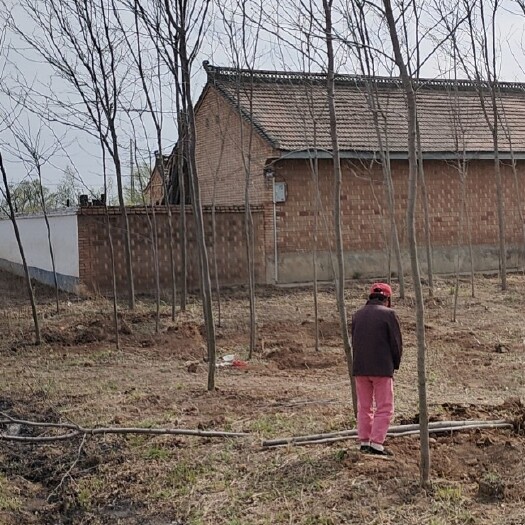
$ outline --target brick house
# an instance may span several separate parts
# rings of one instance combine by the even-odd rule
[[[164,190],[166,177],[169,172],[169,165],[170,155],[163,155],[163,166],[160,160],[160,156],[157,151],[155,153],[156,157],[155,164],[148,182],[143,192],[147,204],[153,204],[158,205],[162,203],[164,196]]]
[[[321,74],[237,70],[212,66],[204,62],[208,80],[196,105],[197,165],[203,205],[243,206],[246,168],[249,162],[250,203],[264,210],[264,231],[257,236],[263,244],[265,283],[310,281],[313,274],[312,255],[316,246],[319,279],[331,279],[333,275],[333,178],[325,76]],[[434,267],[437,273],[454,272],[458,255],[462,270],[469,270],[468,241],[470,237],[476,270],[498,270],[498,230],[493,140],[485,119],[479,93],[484,96],[487,115],[492,118],[488,93],[469,81],[421,80],[416,84],[423,163],[428,196]],[[342,204],[343,237],[347,276],[385,276],[388,271],[391,248],[389,229],[390,219],[379,152],[388,145],[395,195],[395,212],[402,248],[407,252],[405,221],[408,171],[406,105],[399,78],[367,78],[339,75],[336,79],[336,102],[343,175]],[[523,248],[523,223],[525,139],[525,84],[501,83],[499,87],[500,133],[499,150],[504,190],[508,268],[520,267]],[[379,145],[366,88],[372,84],[383,147]],[[318,162],[319,212],[315,221],[316,185],[312,167],[314,162]],[[420,198],[416,232],[423,245],[423,212]],[[465,159],[464,192],[461,183],[459,159]],[[426,266],[425,253],[420,249],[421,263]],[[461,213],[463,193],[465,197],[465,213]]]
[[[313,277],[313,253],[317,252],[318,278],[329,280],[333,277],[333,171],[324,75],[315,74],[244,71],[206,66],[208,81],[196,105],[197,165],[203,205],[207,245],[217,264],[212,273],[223,286],[247,283],[243,228],[245,182],[247,178],[254,225],[256,281],[260,283],[306,282]],[[493,142],[476,86],[470,82],[420,81],[416,86],[435,272],[454,272],[458,261],[465,272],[470,268],[469,250],[471,241],[475,270],[498,270],[499,259]],[[405,219],[408,183],[406,105],[397,78],[372,79],[380,132],[376,132],[367,95],[371,80],[348,76],[337,76],[336,97],[343,177],[342,204],[343,238],[347,276],[387,276],[391,259],[390,220],[380,154],[388,143],[395,196],[395,213],[401,244],[407,258]],[[60,286],[69,290],[111,291],[111,263],[108,232],[112,232],[118,289],[126,291],[124,226],[119,209],[94,205],[58,212],[50,220]],[[505,228],[508,269],[523,267],[525,160],[525,85],[500,83],[498,98],[500,133],[499,140],[505,208]],[[171,154],[164,177],[169,176],[174,246],[170,241],[166,206],[131,207],[128,212],[131,231],[132,257],[137,293],[154,292],[153,226],[156,222],[161,287],[167,294],[170,288],[170,250],[174,247],[177,279],[181,276],[180,223],[182,208],[177,201],[176,157]],[[44,282],[52,282],[51,264],[44,217],[38,216],[19,217],[19,226],[32,276]],[[22,267],[11,224],[6,220],[0,222],[0,267],[20,273]],[[189,287],[199,286],[195,231],[191,207],[186,205]],[[163,201],[164,186],[157,166],[148,189],[155,203]],[[417,237],[423,244],[423,212],[420,198],[417,220]],[[420,250],[421,263],[425,266],[425,250]],[[490,104],[484,104],[490,118]]]

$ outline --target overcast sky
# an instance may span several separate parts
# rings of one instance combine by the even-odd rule
[[[21,110],[17,115],[17,126],[34,139],[40,130],[40,148],[49,153],[50,159],[43,169],[44,183],[53,190],[62,178],[64,167],[73,164],[81,179],[90,187],[99,190],[103,185],[100,148],[96,139],[88,134],[75,129],[67,129],[63,126],[53,125],[52,130],[40,124],[39,119],[29,112]],[[44,96],[47,90],[67,90],[54,73],[50,66],[46,64],[15,35],[9,32],[5,37],[2,78],[13,87],[23,74],[26,83],[37,88]],[[524,35],[525,19],[514,2],[505,1],[498,17],[499,58],[500,79],[510,81],[525,81]],[[220,15],[219,10],[215,8],[212,12],[216,20],[211,25],[195,62],[192,93],[195,102],[207,80],[201,64],[204,59],[216,65],[233,66],[232,52],[229,48],[227,34],[219,21]],[[255,66],[262,69],[279,69],[294,70],[301,69],[302,62],[292,48],[277,42],[271,31],[261,31],[257,46]],[[132,136],[136,139],[140,158],[146,162],[156,148],[154,129],[147,118],[140,121],[138,117],[134,117],[135,130],[128,121],[121,120],[120,141],[126,174],[130,172],[129,140]],[[14,149],[15,143],[8,130],[3,129],[0,133],[0,138],[10,179],[16,181],[28,177],[28,167],[10,153],[9,149]],[[278,18],[283,27],[291,27],[295,20],[293,13],[286,12],[286,3],[267,0],[262,21],[267,30],[273,21]],[[173,105],[170,93],[166,92],[163,98],[164,124],[164,152],[168,153],[177,139]],[[434,55],[424,68],[424,76],[433,77],[445,74],[451,64],[445,52]],[[35,31],[35,25],[23,13],[19,7],[14,7],[12,12],[19,27],[29,34]],[[356,73],[352,61],[345,56],[338,61],[341,73]],[[9,108],[13,105],[5,95],[1,95],[0,107]],[[423,54],[434,45],[435,40],[423,43]],[[324,50],[320,44],[316,52],[322,61]],[[128,82],[135,82],[140,90],[137,78],[129,78]],[[58,139],[62,147],[57,147]]]

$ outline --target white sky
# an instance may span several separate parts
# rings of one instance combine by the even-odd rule
[[[73,163],[81,178],[88,186],[98,189],[103,186],[100,147],[94,138],[85,133],[55,125],[53,129],[56,136],[60,137],[64,147],[55,151],[51,159],[43,168],[44,183],[53,190],[61,179],[65,166]],[[514,2],[505,0],[498,19],[499,57],[499,80],[516,81],[525,81],[525,60],[523,50],[525,46],[525,19]],[[41,61],[15,36],[8,34],[5,41],[11,48],[1,76],[14,86],[18,74],[23,73],[25,80],[45,93],[46,89],[61,90],[61,81],[57,79],[50,67]],[[214,8],[213,13],[216,21],[209,30],[200,52],[196,59],[194,70],[193,99],[197,100],[206,80],[201,64],[203,60],[209,60],[213,65],[234,66],[227,35],[218,20],[220,16],[218,9]],[[302,67],[301,61],[290,47],[276,44],[276,39],[271,33],[262,31],[259,35],[256,59],[252,61],[256,68],[296,70]],[[148,160],[148,153],[157,150],[153,127],[149,124],[133,133],[129,123],[123,123],[120,132],[120,139],[125,174],[130,172],[129,142],[134,134],[143,160]],[[270,29],[273,21],[278,18],[283,27],[291,27],[301,19],[285,8],[293,0],[267,0],[261,20],[265,28]],[[168,153],[176,140],[176,125],[173,117],[174,113],[169,93],[165,93],[164,106],[164,152]],[[27,166],[8,152],[4,154],[9,177],[16,182],[28,176]],[[445,53],[439,53],[428,63],[423,73],[426,77],[439,76],[440,71],[446,71],[450,62]],[[36,135],[41,127],[37,118],[26,112],[20,112],[18,126],[32,136]],[[52,148],[57,141],[49,129],[42,127],[40,135],[42,149]],[[0,128],[0,144],[4,152],[15,144],[8,131]],[[30,33],[34,27],[17,7],[13,13],[21,27]],[[338,58],[341,73],[353,73],[352,62],[341,53]],[[1,93],[0,107],[5,108],[11,107],[8,98]],[[325,52],[319,41],[317,52],[321,58]],[[434,45],[428,41],[422,45],[422,52]],[[236,37],[240,39],[240,27],[236,27]],[[257,11],[252,11],[253,16],[257,16]],[[247,31],[250,36],[250,26]]]

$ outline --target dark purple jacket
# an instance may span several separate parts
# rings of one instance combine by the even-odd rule
[[[371,299],[353,315],[351,328],[353,351],[353,376],[385,376],[392,377],[395,370],[399,369],[402,353],[402,340],[398,317],[392,309],[387,307],[379,299]]]

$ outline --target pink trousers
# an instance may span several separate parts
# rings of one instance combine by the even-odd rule
[[[370,442],[383,445],[394,412],[393,377],[361,376],[355,376],[358,406],[358,415],[357,419],[358,437],[361,442]]]

